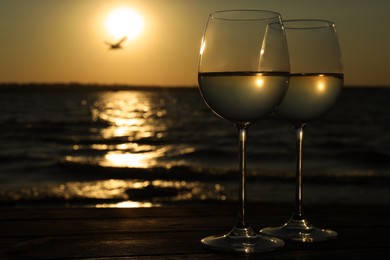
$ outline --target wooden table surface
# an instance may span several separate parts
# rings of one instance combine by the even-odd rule
[[[214,204],[210,205],[182,205],[147,208],[0,208],[0,259],[235,259],[239,258],[254,259],[343,259],[355,258],[390,259],[390,208],[383,206],[334,206],[328,205],[306,206],[306,213],[312,224],[325,228],[331,228],[337,231],[339,235],[335,241],[312,243],[301,243],[287,242],[284,248],[278,251],[250,255],[218,253],[203,248],[199,240],[206,236],[227,233],[236,222],[236,205],[228,204]],[[290,217],[291,205],[250,204],[248,208],[248,222],[257,230],[263,227],[282,224]]]

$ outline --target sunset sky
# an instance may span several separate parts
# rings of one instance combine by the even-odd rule
[[[331,20],[336,23],[342,49],[346,85],[390,85],[390,23],[388,16],[390,1],[384,0],[205,0],[38,0],[5,0],[0,2],[0,31],[1,35],[0,62],[0,83],[12,82],[21,83],[31,82],[60,83],[74,82],[85,83],[112,84],[180,86],[193,86],[197,84],[197,66],[200,42],[209,13],[224,9],[263,9],[276,11],[282,14],[283,19],[314,18]],[[135,34],[124,41],[122,49],[110,50],[107,42],[114,42],[122,38],[122,34]],[[115,28],[118,20],[123,24],[130,24],[126,27]],[[127,14],[127,18],[120,17],[123,13]],[[107,26],[109,16],[112,24]]]

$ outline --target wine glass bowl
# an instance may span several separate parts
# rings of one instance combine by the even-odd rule
[[[333,107],[341,92],[343,83],[343,75],[334,73],[315,73],[311,74],[307,73],[301,74],[291,74],[289,81],[289,89],[284,100],[278,107],[276,110],[277,115],[289,121],[295,125],[299,125],[306,124],[322,117]]]
[[[282,102],[278,107],[276,111],[279,116],[289,121],[295,125],[299,125],[311,122],[324,116],[335,104],[341,92],[343,84],[343,72],[340,48],[334,22],[322,20],[305,19],[307,20],[290,20],[284,21],[285,31],[287,36],[290,61],[290,71],[289,88]]]
[[[245,148],[248,128],[258,120],[274,111],[276,107],[281,101],[287,90],[289,73],[289,60],[286,40],[280,14],[271,11],[257,10],[228,10],[213,13],[209,17],[201,43],[198,76],[199,89],[206,104],[213,112],[222,118],[231,122],[237,127],[239,139],[239,172],[240,176],[238,221],[234,227],[228,234],[207,237],[201,240],[205,247],[219,251],[253,253],[274,250],[283,247],[284,243],[281,239],[258,235],[246,221],[246,171]]]
[[[307,242],[325,241],[333,239],[337,237],[337,233],[333,230],[317,228],[311,225],[303,213],[302,171],[303,163],[302,159],[303,139],[303,129],[306,124],[322,117],[329,112],[336,102],[341,92],[343,84],[343,74],[340,49],[334,22],[319,20],[288,20],[283,22],[287,39],[290,59],[290,71],[289,88],[283,100],[276,110],[276,114],[290,122],[295,127],[297,149],[295,206],[292,216],[288,222],[280,227],[273,227],[263,228],[260,233],[294,241]]]
[[[289,73],[289,65],[287,45],[281,21],[280,14],[271,11],[253,10],[231,10],[216,12],[210,15],[201,44],[198,80],[201,93],[204,100],[211,110],[221,117],[234,123],[252,123],[269,114],[275,109],[275,105],[279,104],[286,93]]]
[[[274,111],[275,105],[280,103],[287,89],[288,74],[280,72],[230,72],[212,73],[199,73],[199,83],[202,95],[207,104],[216,114],[225,119],[234,123],[244,123],[248,124],[253,123]]]

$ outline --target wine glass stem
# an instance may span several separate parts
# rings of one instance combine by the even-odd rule
[[[304,219],[302,208],[302,159],[303,137],[303,125],[295,126],[296,138],[297,153],[296,158],[296,185],[295,204],[293,216],[293,219],[301,220]]]
[[[239,221],[236,226],[240,228],[247,228],[246,217],[246,164],[246,160],[245,155],[246,145],[247,125],[237,125],[239,132],[239,169],[240,173],[239,192],[239,211],[238,213]]]

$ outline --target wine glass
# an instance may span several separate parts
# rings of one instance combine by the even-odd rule
[[[259,10],[229,10],[216,12],[210,15],[201,43],[198,80],[201,94],[205,102],[212,111],[219,116],[231,122],[237,127],[239,136],[239,202],[238,221],[233,229],[226,235],[206,237],[200,241],[207,247],[218,251],[239,252],[251,253],[274,250],[283,246],[284,242],[280,239],[259,235],[247,224],[246,215],[246,179],[245,145],[248,128],[256,121],[274,111],[275,107],[280,103],[287,90],[289,73],[289,61],[287,45],[280,14],[274,12]]]
[[[307,123],[324,116],[333,107],[341,92],[343,84],[343,74],[340,49],[334,22],[319,20],[288,20],[283,22],[287,39],[290,58],[290,62],[291,70],[288,90],[282,102],[276,110],[277,115],[289,121],[294,127],[296,134],[297,153],[296,174],[296,184],[295,205],[291,219],[287,223],[280,227],[270,227],[260,230],[261,233],[289,240],[305,242],[326,241],[337,237],[337,232],[327,229],[317,228],[311,225],[305,217],[302,208],[302,158],[303,128]]]

